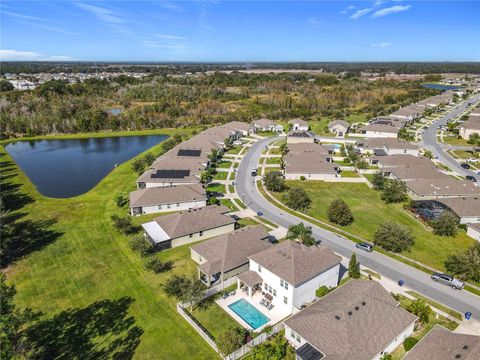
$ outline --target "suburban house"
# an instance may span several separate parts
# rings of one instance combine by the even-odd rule
[[[339,167],[332,162],[330,156],[311,151],[305,151],[301,152],[288,152],[283,158],[284,169],[283,170],[285,179],[292,180],[298,180],[304,178],[308,180],[335,180],[335,178],[339,177],[338,171]]]
[[[207,198],[205,191],[200,184],[193,184],[191,185],[164,187],[153,187],[136,190],[130,193],[129,200],[129,204],[131,215],[139,215],[164,212],[179,211],[206,206]]]
[[[316,291],[320,286],[333,287],[338,285],[341,258],[326,246],[313,246],[309,247],[290,240],[286,240],[280,243],[249,257],[249,270],[238,275],[239,287],[243,286],[248,288],[249,298],[254,290],[265,293],[267,298],[271,299],[271,303],[280,313],[291,314],[295,309],[299,309],[316,299]]]
[[[309,130],[309,126],[307,122],[301,119],[297,118],[292,120],[291,120],[287,123],[289,123],[290,130],[295,131],[307,131]]]
[[[335,120],[328,123],[328,128],[330,132],[335,134],[340,137],[341,137],[345,136],[350,128],[350,123],[347,122],[342,120]]]
[[[359,129],[357,133],[350,134],[356,136],[363,136],[369,138],[397,138],[398,136],[399,128],[395,126],[391,125],[377,124],[369,124],[364,126]]]
[[[384,355],[391,352],[413,333],[417,317],[398,306],[398,302],[377,281],[359,280],[350,280],[305,309],[285,320],[285,338],[296,348],[296,358],[300,360],[318,360],[322,359],[349,360],[379,360]]]
[[[437,324],[430,330],[428,334],[421,339],[401,360],[455,360],[459,359],[464,360],[476,360],[480,359],[480,336],[457,333],[455,333]]]
[[[480,223],[480,197],[453,197],[449,198],[441,198],[433,200],[420,200],[414,202],[412,210],[421,217],[428,220],[434,220],[438,218],[446,211],[452,212],[458,216],[460,224]]]
[[[278,132],[277,133],[283,132],[283,126],[269,119],[263,118],[260,119],[253,122],[253,128],[255,132],[262,131]]]
[[[249,124],[244,122],[236,121],[232,121],[222,125],[226,128],[231,130],[234,134],[231,135],[238,136],[238,134],[241,134],[241,136],[248,136],[252,130],[252,126]]]
[[[476,134],[480,135],[480,116],[473,116],[471,115],[460,127],[459,135],[463,138],[468,140],[472,134]]]
[[[287,144],[300,143],[314,143],[315,141],[315,136],[312,132],[308,131],[290,131],[287,135]]]
[[[480,116],[480,105],[478,106],[477,106],[473,109],[470,111],[470,115],[473,116]]]
[[[474,185],[469,181],[461,181],[448,176],[440,178],[411,180],[406,182],[407,190],[410,197],[415,200],[428,199],[433,199],[453,197],[480,197],[480,188]]]
[[[417,157],[412,155],[404,154],[399,155],[385,156],[372,156],[369,163],[377,165],[386,175],[390,175],[388,173],[389,169],[402,166],[432,166],[431,160],[425,157]]]
[[[419,148],[418,146],[405,141],[402,141],[396,138],[370,138],[356,141],[356,148],[359,149],[362,154],[374,154],[378,156],[387,156],[405,154],[415,156],[419,156]]]
[[[480,241],[480,223],[476,223],[474,224],[467,224],[467,235],[474,239],[478,241]]]
[[[153,221],[142,224],[145,236],[157,249],[161,249],[175,247],[187,244],[228,233],[235,229],[235,220],[227,214],[230,210],[226,207],[222,205],[213,205],[190,210],[178,212],[154,218]]]
[[[439,95],[433,96],[423,100],[419,101],[416,105],[422,107],[437,107],[443,104],[448,104],[452,102],[453,98],[453,92],[448,91],[444,93]]]
[[[272,246],[269,240],[270,236],[262,225],[258,225],[241,228],[226,234],[218,236],[194,246],[190,247],[191,257],[199,266],[197,267],[199,279],[209,287],[221,283],[249,269],[249,261],[248,257]]]
[[[408,121],[409,122],[415,121],[416,119],[420,118],[423,112],[423,108],[415,106],[411,105],[413,106],[408,106],[400,109],[390,114],[389,116],[395,118],[404,119]]]
[[[449,176],[438,171],[438,169],[431,163],[427,164],[429,165],[423,166],[417,164],[401,166],[390,168],[384,174],[384,175],[388,172],[390,178],[394,179],[398,179],[403,181],[407,181],[421,179],[449,179]]]
[[[334,149],[331,147],[326,145],[322,145],[317,143],[292,143],[294,144],[289,144],[287,148],[288,154],[300,153],[307,152],[312,152],[321,155],[330,155],[334,153]]]

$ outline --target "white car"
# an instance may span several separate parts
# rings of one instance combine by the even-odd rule
[[[478,158],[470,158],[466,160],[468,161],[466,162],[475,163],[476,163],[480,161]]]

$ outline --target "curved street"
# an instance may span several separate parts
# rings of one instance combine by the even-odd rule
[[[261,211],[264,218],[286,228],[291,225],[303,222],[312,227],[313,236],[324,245],[328,246],[341,255],[348,257],[355,251],[361,264],[387,277],[396,281],[400,279],[404,280],[406,286],[462,313],[470,311],[475,319],[480,319],[480,297],[466,291],[455,291],[448,287],[433,282],[429,275],[394,259],[376,252],[366,253],[355,248],[355,243],[341,236],[310,223],[278,208],[262,196],[256,187],[256,178],[251,176],[251,169],[257,167],[262,152],[269,143],[279,140],[279,136],[260,140],[252,145],[243,159],[238,169],[235,184],[237,194],[249,208],[256,212]]]
[[[437,142],[437,135],[436,137],[437,128],[446,124],[450,121],[454,119],[467,109],[470,103],[476,102],[480,99],[480,95],[475,96],[470,98],[468,102],[464,102],[449,113],[443,116],[425,129],[422,135],[422,140],[420,145],[431,151],[435,158],[458,174],[464,177],[468,175],[474,176],[477,180],[477,182],[480,182],[480,176],[473,171],[462,168],[459,162],[449,155],[446,150],[452,149],[448,146]]]

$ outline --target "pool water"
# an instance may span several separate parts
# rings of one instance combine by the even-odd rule
[[[243,320],[250,326],[255,330],[262,326],[270,321],[268,317],[263,314],[247,301],[245,299],[241,299],[229,305],[228,307]]]

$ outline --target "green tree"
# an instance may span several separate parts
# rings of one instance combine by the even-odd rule
[[[407,198],[407,190],[406,186],[404,182],[398,179],[387,179],[383,187],[381,198],[387,203],[397,203],[405,201]]]
[[[406,351],[408,352],[409,351],[414,347],[419,340],[413,337],[407,337],[404,341],[403,345],[405,350]]]
[[[476,133],[474,133],[469,136],[468,143],[474,145],[480,145],[480,134]]]
[[[245,338],[245,331],[238,327],[232,327],[220,334],[216,340],[216,344],[219,350],[222,354],[226,356],[230,354],[239,348],[244,344]]]
[[[255,347],[254,347],[252,356],[253,360],[295,360],[295,355],[293,349],[289,344],[284,335],[283,331],[275,335],[270,339]]]
[[[350,259],[349,264],[348,271],[349,277],[356,279],[360,278],[360,264],[357,260],[356,255],[357,254],[353,253]]]
[[[433,153],[431,151],[427,150],[425,150],[423,156],[424,154],[424,157],[431,159],[433,159]]]
[[[111,216],[112,223],[113,221],[113,226],[125,235],[133,234],[139,230],[139,227],[133,224],[131,219],[130,216],[119,216],[115,214]]]
[[[303,222],[299,223],[299,224],[290,226],[287,233],[287,239],[295,240],[296,239],[300,240],[300,242],[307,246],[311,246],[316,244],[316,242],[312,235],[312,228],[308,226],[306,226]]]
[[[282,142],[279,147],[279,149],[282,155],[285,155],[288,151],[287,144],[286,142]]]
[[[165,272],[171,270],[173,266],[173,262],[171,261],[162,262],[158,257],[154,256],[150,256],[146,258],[145,263],[145,268],[157,274]]]
[[[459,222],[459,217],[450,211],[444,211],[439,218],[432,222],[433,232],[437,235],[444,236],[448,236],[452,237],[456,235]]]
[[[144,159],[137,158],[133,160],[131,166],[134,172],[140,175],[141,174],[144,172],[145,168],[145,162],[142,160]]]
[[[402,225],[395,223],[391,222],[387,222],[380,225],[374,235],[374,243],[379,246],[389,251],[396,252],[400,252],[405,251],[409,249],[414,245],[415,241],[410,229]]]
[[[7,80],[2,80],[4,79],[0,80],[0,92],[3,92],[10,91],[14,90],[14,86]]]
[[[146,257],[152,254],[156,251],[155,249],[149,241],[142,235],[140,234],[133,237],[129,240],[129,245],[132,250],[136,252],[138,252],[141,257]]]
[[[194,276],[189,277],[183,276],[175,276],[169,279],[165,285],[165,290],[168,296],[174,296],[179,302],[190,305],[189,306],[192,312],[196,304],[200,302],[203,298],[205,293],[206,287],[201,281]]]
[[[163,287],[165,292],[168,296],[175,297],[177,300],[181,298],[183,291],[183,289],[187,286],[189,281],[187,277],[183,276],[175,275],[174,276],[168,279]]]
[[[384,177],[382,173],[376,173],[373,175],[372,182],[373,188],[378,191],[383,190],[384,186],[386,182],[386,178]]]
[[[425,303],[425,301],[421,299],[417,299],[408,305],[406,309],[418,317],[421,324],[428,324],[430,319],[430,315],[432,314],[432,311],[429,305]]]
[[[272,171],[263,176],[263,180],[266,188],[270,191],[276,192],[280,192],[284,190],[285,188],[285,182],[282,173],[277,171]]]
[[[156,160],[156,156],[152,153],[150,152],[148,152],[144,155],[143,160],[145,167],[150,167],[155,160]]]
[[[117,192],[119,193],[116,193],[113,199],[115,204],[117,207],[121,207],[125,206],[128,202],[128,196],[126,193],[122,192]]]
[[[204,187],[212,180],[213,176],[211,172],[205,170],[200,173],[200,181],[203,185]]]
[[[451,273],[465,280],[469,281],[480,282],[480,243],[476,242],[473,246],[466,250],[466,251],[451,255],[447,258],[444,264],[446,269]]]
[[[344,226],[348,225],[352,223],[354,219],[350,209],[346,203],[342,199],[338,199],[331,202],[328,208],[327,213],[329,220],[334,223],[339,225]]]
[[[294,210],[299,211],[305,212],[309,208],[311,204],[311,200],[307,193],[303,188],[299,187],[291,187],[283,196],[282,198],[286,205]]]

